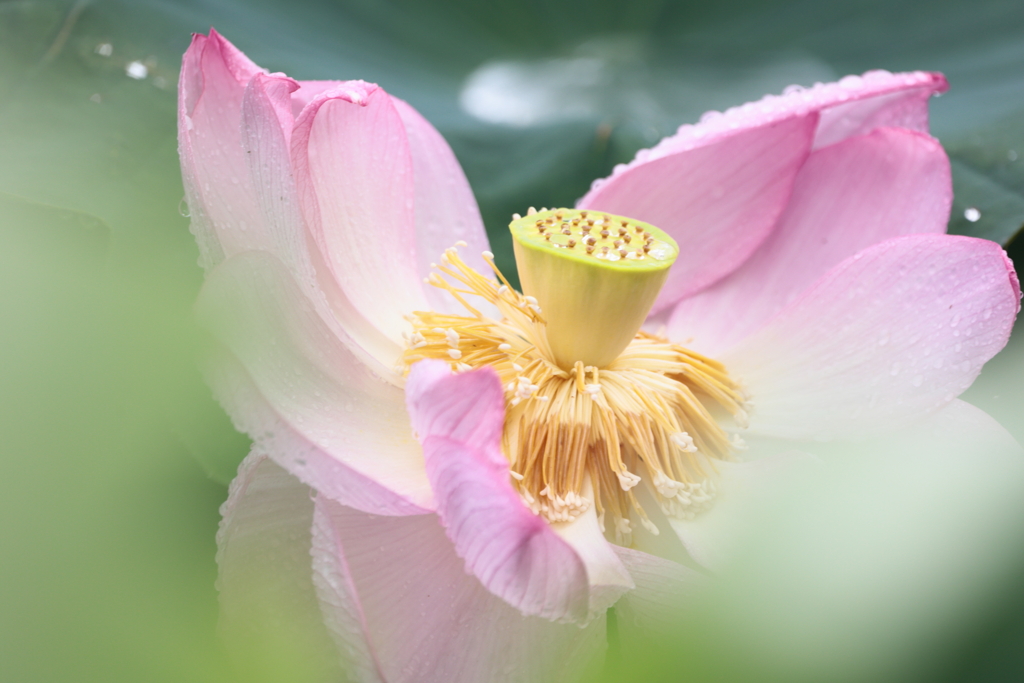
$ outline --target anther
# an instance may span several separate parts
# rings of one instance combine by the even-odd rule
[[[513,220],[519,220],[523,217],[521,215],[517,213],[513,213],[512,216],[513,216]]]

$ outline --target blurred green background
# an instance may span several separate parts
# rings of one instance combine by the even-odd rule
[[[950,230],[1000,240],[1024,264],[1024,244],[1010,242],[1024,222],[1024,10],[1019,0],[873,2],[788,0],[718,2],[518,0],[378,1],[370,0],[0,0],[0,496],[0,681],[255,681],[256,673],[233,674],[216,633],[214,538],[227,483],[248,447],[213,401],[194,367],[193,352],[200,341],[189,312],[202,279],[184,208],[176,151],[175,94],[178,68],[190,34],[214,26],[259,64],[301,79],[363,79],[377,82],[417,107],[451,141],[476,193],[500,263],[511,271],[511,252],[504,227],[510,214],[531,205],[570,205],[598,177],[708,109],[726,108],[797,83],[805,85],[871,69],[944,71],[952,90],[933,102],[933,129],[953,159],[956,197]],[[917,655],[889,675],[899,680],[1024,681],[1024,572],[1002,582],[981,617],[935,646],[940,658]],[[1019,326],[1013,339],[966,395],[1024,442],[1024,333]],[[672,660],[662,680],[772,679],[771,669],[738,672],[693,646],[685,650],[689,669]],[[302,680],[297,669],[289,676],[267,669],[266,680]]]

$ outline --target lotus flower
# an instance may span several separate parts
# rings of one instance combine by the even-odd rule
[[[956,398],[1007,341],[1021,294],[1011,265],[998,244],[944,233],[952,200],[949,160],[928,131],[928,98],[948,87],[941,74],[871,72],[705,116],[595,183],[574,209],[531,211],[513,222],[524,294],[496,281],[484,229],[466,179],[446,141],[410,105],[363,81],[298,81],[262,70],[213,30],[195,37],[184,58],[179,91],[179,141],[187,199],[206,277],[196,310],[216,342],[206,371],[220,402],[253,443],[224,506],[218,547],[224,620],[246,620],[252,603],[267,600],[326,633],[353,677],[361,681],[571,680],[605,648],[607,612],[612,604],[635,617],[618,628],[651,627],[659,610],[702,578],[688,563],[713,568],[729,553],[723,519],[743,509],[747,493],[784,477],[819,440],[868,439],[936,418],[971,433],[1001,428]]]

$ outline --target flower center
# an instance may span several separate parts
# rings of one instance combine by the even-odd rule
[[[515,486],[528,507],[553,522],[573,520],[594,504],[601,524],[620,543],[629,544],[633,519],[655,534],[659,532],[634,494],[642,480],[665,515],[689,519],[708,507],[715,493],[715,460],[730,459],[743,442],[736,436],[731,437],[718,422],[730,414],[737,425],[745,426],[744,393],[721,364],[640,329],[678,251],[674,241],[658,229],[641,222],[599,212],[563,210],[531,212],[511,224],[524,295],[515,291],[494,265],[491,253],[483,254],[501,283],[466,266],[455,248],[448,249],[427,282],[451,293],[466,308],[466,316],[419,310],[408,317],[413,329],[402,359],[405,370],[424,358],[445,359],[456,372],[487,366],[495,369],[505,388],[506,412],[502,443]],[[470,296],[481,298],[498,312],[489,316],[466,300]]]

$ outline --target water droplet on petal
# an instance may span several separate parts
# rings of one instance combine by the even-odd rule
[[[981,218],[981,214],[980,210],[975,207],[969,207],[964,210],[964,215],[965,219],[972,223],[977,221]]]

